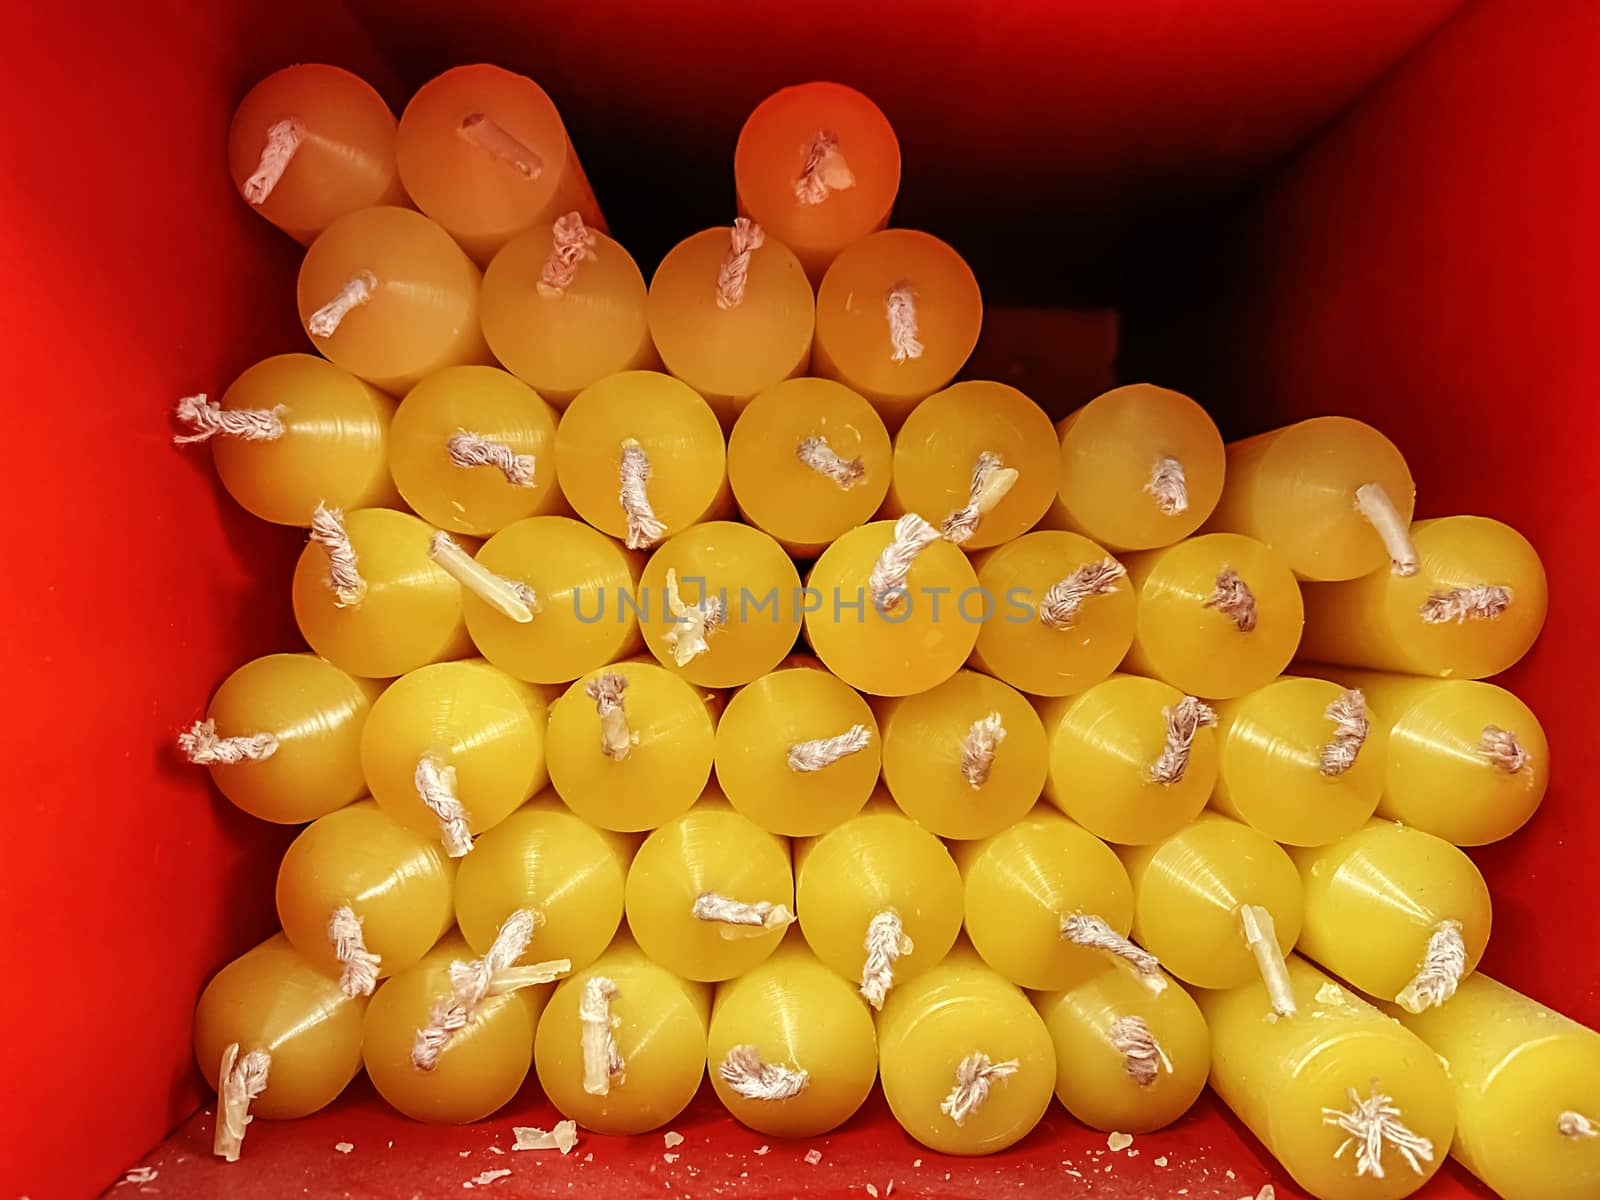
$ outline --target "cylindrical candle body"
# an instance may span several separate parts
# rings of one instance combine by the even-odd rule
[[[1295,946],[1302,925],[1303,905],[1300,876],[1284,850],[1254,829],[1213,813],[1204,813],[1185,828],[1153,845],[1118,848],[1134,888],[1133,938],[1183,981],[1204,988],[1235,988],[1259,974],[1242,925],[1241,907],[1254,905],[1270,913],[1278,947],[1285,955]]]
[[[796,658],[739,690],[728,702],[716,729],[715,764],[718,782],[734,808],[768,831],[787,836],[816,836],[855,815],[870,797],[878,779],[882,748],[874,712],[857,692],[811,659]]]
[[[1240,1120],[1265,1144],[1300,1186],[1323,1200],[1398,1200],[1421,1187],[1443,1161],[1454,1127],[1454,1105],[1450,1078],[1434,1053],[1418,1038],[1305,961],[1292,955],[1287,964],[1297,1014],[1273,1021],[1265,987],[1259,980],[1227,991],[1198,991],[1194,994],[1212,1034],[1211,1086]],[[1376,1162],[1368,1165],[1362,1137],[1338,1122],[1341,1114],[1360,1130],[1379,1120],[1379,1113],[1361,1111],[1383,1097],[1392,1111],[1381,1127]],[[1409,1160],[1396,1145],[1402,1144],[1411,1152]]]
[[[1056,424],[1060,453],[1058,494],[1044,521],[1045,528],[1073,531],[1114,550],[1145,550],[1172,544],[1192,534],[1212,512],[1223,489],[1225,454],[1220,434],[1210,416],[1187,395],[1148,384],[1134,384],[1104,393]]]
[[[351,212],[376,205],[404,205],[408,201],[397,172],[395,149],[396,119],[386,103],[368,83],[346,70],[325,64],[303,63],[277,70],[252,87],[233,114],[228,136],[229,173],[246,202],[260,215],[303,244],[309,242],[332,221]]]
[[[1061,696],[1082,692],[1110,676],[1126,655],[1134,635],[1136,599],[1124,574],[1099,544],[1067,531],[1038,530],[974,557],[979,587],[996,600],[997,612],[979,628],[972,664],[1030,695]]]
[[[961,947],[942,964],[892,992],[877,1020],[881,1074],[885,1097],[898,1123],[915,1139],[939,1153],[970,1155],[994,1153],[1015,1143],[1033,1129],[1048,1107],[1056,1077],[1056,1057],[1046,1025],[1020,991],[981,963],[969,948]]]
[[[301,266],[296,290],[300,318],[316,348],[331,361],[383,390],[399,393],[443,367],[491,361],[477,321],[480,272],[443,229],[414,210],[380,206],[353,212],[331,223],[311,245]]]
[[[873,518],[888,490],[891,467],[891,445],[880,416],[860,395],[831,380],[800,378],[781,381],[754,397],[739,416],[728,439],[727,469],[732,492],[745,519],[766,532],[797,557],[814,557],[839,535]]]
[[[1300,588],[1284,557],[1262,543],[1245,536],[1217,533],[1189,538],[1171,547],[1126,555],[1123,560],[1138,601],[1134,638],[1122,669],[1162,679],[1191,694],[1222,699],[1241,695],[1271,681],[1291,662],[1300,643],[1305,618]]]
[[[734,168],[740,209],[793,250],[813,285],[819,283],[827,267],[845,246],[886,226],[900,183],[901,159],[898,141],[885,115],[869,98],[852,88],[833,82],[812,82],[784,88],[763,100],[745,121],[735,149]]]
[[[1118,674],[1076,696],[1035,701],[1051,749],[1043,797],[1098,837],[1120,844],[1152,843],[1185,826],[1204,807],[1218,773],[1215,733],[1198,723],[1187,740],[1173,723],[1188,699],[1179,690],[1156,680]]]
[[[1346,689],[1324,679],[1284,677],[1233,700],[1217,703],[1218,775],[1210,806],[1282,843],[1301,846],[1321,846],[1355,831],[1372,815],[1384,786],[1389,731],[1380,714],[1370,716],[1364,701],[1344,701],[1350,712],[1344,723],[1329,716],[1330,706],[1339,705]],[[1349,745],[1355,745],[1353,761],[1348,759]]]
[[[882,737],[884,782],[898,807],[939,837],[959,839],[985,838],[1011,825],[1033,807],[1044,783],[1049,759],[1045,731],[1031,703],[1005,683],[973,671],[962,670],[940,685],[911,697],[880,699],[873,705]]]
[[[1433,676],[1478,679],[1497,674],[1517,662],[1530,649],[1544,624],[1548,601],[1547,579],[1537,552],[1517,530],[1487,517],[1457,516],[1417,522],[1410,528],[1421,566],[1408,578],[1383,570],[1340,584],[1309,585],[1305,588],[1306,626],[1300,652],[1303,659]]]
[[[597,205],[559,114],[548,95],[533,80],[489,64],[473,64],[450,69],[421,87],[406,106],[398,126],[396,152],[400,177],[420,209],[442,225],[482,265],[513,236],[538,223],[551,221],[567,211],[577,210],[586,223],[605,228]]]
[[[892,431],[919,401],[948,385],[975,347],[982,320],[982,297],[974,274],[956,251],[932,235],[908,229],[886,229],[856,241],[837,255],[818,287],[812,373],[845,383],[871,401]]]

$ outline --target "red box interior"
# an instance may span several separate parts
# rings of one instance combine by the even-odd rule
[[[285,582],[302,535],[252,521],[222,495],[205,457],[174,453],[167,416],[177,395],[221,387],[253,359],[303,346],[290,299],[298,248],[237,202],[222,163],[230,110],[254,80],[289,61],[328,60],[367,75],[395,106],[440,67],[481,58],[536,75],[560,104],[615,232],[648,269],[675,239],[732,214],[731,146],[745,112],[777,85],[833,77],[872,93],[901,133],[906,173],[895,221],[940,233],[972,259],[992,315],[973,373],[1003,373],[1059,414],[1104,386],[1120,322],[1119,378],[1150,378],[1195,394],[1233,437],[1310,414],[1348,413],[1380,424],[1410,458],[1422,515],[1481,512],[1518,525],[1543,553],[1553,585],[1546,634],[1506,681],[1539,711],[1556,751],[1548,800],[1528,830],[1475,854],[1497,901],[1486,970],[1591,1025],[1600,1024],[1593,912],[1600,890],[1585,860],[1600,823],[1586,793],[1600,766],[1590,706],[1577,684],[1597,659],[1587,499],[1596,480],[1600,226],[1600,161],[1579,147],[1600,116],[1600,8],[1583,0],[1353,0],[1310,6],[1254,0],[942,0],[786,5],[520,0],[234,0],[224,5],[31,5],[11,16],[0,208],[5,219],[9,456],[0,494],[20,528],[5,591],[6,722],[13,822],[0,850],[10,982],[0,1001],[7,1100],[0,1128],[0,1192],[36,1199],[90,1195],[146,1161],[163,1196],[446,1196],[481,1170],[514,1166],[503,1192],[770,1196],[879,1188],[926,1195],[1021,1192],[1237,1199],[1272,1180],[1280,1197],[1299,1195],[1255,1142],[1208,1098],[1180,1124],[1115,1155],[1057,1109],[1014,1151],[983,1161],[940,1159],[900,1134],[877,1097],[807,1165],[800,1145],[762,1145],[702,1097],[674,1126],[689,1139],[669,1165],[657,1139],[586,1138],[573,1159],[487,1153],[518,1124],[553,1119],[533,1084],[509,1112],[465,1130],[420,1127],[386,1113],[364,1085],[307,1123],[256,1126],[236,1167],[208,1160],[208,1119],[189,1119],[205,1098],[189,1054],[189,1013],[204,979],[272,926],[271,877],[291,831],[254,822],[220,800],[168,748],[220,679],[244,658],[297,645]],[[1486,1195],[1452,1163],[1419,1195]]]

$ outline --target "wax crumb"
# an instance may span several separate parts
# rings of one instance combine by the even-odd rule
[[[874,1200],[880,1195],[878,1189],[873,1183],[866,1183],[865,1189],[869,1196],[874,1198]]]
[[[1167,1156],[1160,1156],[1153,1160],[1156,1166],[1165,1168],[1168,1164],[1168,1160]]]
[[[748,1171],[742,1171],[740,1174],[740,1178],[748,1178]]]
[[[470,1150],[463,1150],[458,1152],[460,1157],[465,1158],[470,1155]]]
[[[1068,1168],[1066,1173],[1070,1175],[1081,1179],[1083,1176],[1081,1172],[1075,1169]]]
[[[667,1149],[671,1149],[682,1144],[686,1140],[683,1136],[675,1131],[667,1131],[663,1136],[664,1144]]]
[[[893,1180],[890,1180],[887,1185],[884,1195],[887,1197],[893,1194],[895,1184]]]
[[[515,1138],[514,1151],[558,1149],[563,1156],[569,1153],[578,1142],[575,1120],[567,1120],[558,1123],[549,1131],[536,1127],[513,1127]]]
[[[147,1166],[141,1166],[129,1170],[124,1178],[124,1182],[138,1184],[150,1183],[160,1175],[158,1169]]]
[[[588,1163],[593,1161],[593,1153],[591,1152],[585,1155],[583,1162]]]
[[[482,1172],[472,1180],[463,1184],[463,1188],[470,1188],[474,1186],[486,1186],[512,1174],[511,1169],[496,1169]]]
[[[754,1151],[754,1154],[758,1156],[764,1156],[770,1152],[770,1145],[763,1145]]]
[[[342,1154],[349,1154],[353,1151],[354,1147],[353,1143],[342,1141],[335,1144],[333,1148],[338,1152]]]
[[[1225,1173],[1226,1178],[1230,1180],[1235,1179],[1235,1172],[1231,1169],[1227,1169]]]
[[[502,1148],[496,1145],[491,1145],[487,1147],[488,1151],[502,1156],[505,1152]]]
[[[923,1160],[919,1158],[914,1160],[913,1164],[912,1164],[914,1168],[919,1168],[922,1166]]]
[[[816,1165],[822,1161],[822,1156],[821,1152],[815,1149],[811,1149],[805,1154],[804,1159],[807,1164],[812,1165]]]
[[[1276,1200],[1275,1187],[1270,1183],[1264,1185],[1258,1193],[1254,1200]]]
[[[387,1148],[392,1149],[393,1145],[393,1141],[391,1140],[387,1142]]]
[[[662,1156],[663,1160],[669,1164],[679,1161],[680,1155],[672,1153],[664,1153]]]
[[[947,1181],[951,1178],[950,1172],[946,1172],[944,1176],[944,1180]]]
[[[1136,1149],[1130,1149],[1128,1152],[1128,1158],[1137,1158],[1140,1154],[1140,1150]]]
[[[1121,1132],[1113,1132],[1108,1135],[1107,1144],[1108,1148],[1113,1151],[1121,1151],[1132,1145],[1134,1140],[1132,1136]]]

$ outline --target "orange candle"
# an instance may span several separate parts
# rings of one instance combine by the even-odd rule
[[[229,172],[242,197],[259,214],[303,244],[308,243],[332,221],[351,212],[376,205],[406,205],[407,197],[398,177],[395,150],[396,119],[385,102],[369,84],[348,71],[326,64],[296,64],[272,73],[251,88],[234,113],[228,136]]]
[[[793,249],[813,285],[819,283],[827,267],[843,248],[886,225],[900,184],[901,162],[899,143],[883,111],[860,91],[835,82],[813,82],[784,88],[763,100],[745,121],[735,149],[734,169],[740,209]]]
[[[450,69],[421,87],[406,106],[399,123],[395,147],[400,177],[420,209],[442,225],[482,266],[517,233],[575,209],[587,224],[605,229],[598,207],[561,118],[549,96],[531,79],[485,63]]]
[[[917,402],[947,386],[974,350],[982,320],[982,297],[970,268],[954,249],[931,235],[907,229],[886,229],[858,240],[837,255],[818,287],[813,372],[849,385],[873,403],[891,429],[897,428]]]

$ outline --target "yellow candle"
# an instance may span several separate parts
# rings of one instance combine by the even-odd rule
[[[475,841],[473,852],[461,861],[455,888],[455,915],[463,936],[476,954],[487,954],[502,923],[521,908],[534,913],[534,930],[523,961],[566,959],[579,969],[596,960],[614,937],[623,915],[625,879],[639,839],[597,828],[573,815],[548,789]]]
[[[478,324],[479,271],[442,228],[413,210],[379,206],[351,213],[331,223],[309,247],[297,278],[297,302],[302,323],[316,348],[333,362],[385,391],[402,392],[434,372],[448,366],[491,361]]]
[[[936,237],[910,229],[885,229],[856,241],[837,255],[818,288],[813,373],[843,382],[870,400],[892,431],[919,401],[947,386],[967,360],[976,343],[982,319],[982,298],[975,276],[957,252]]]
[[[990,615],[994,601],[978,592],[976,576],[965,555],[919,516],[907,515],[896,521],[876,521],[843,534],[817,559],[807,581],[805,629],[812,648],[828,669],[854,687],[874,695],[908,695],[929,689],[954,675],[971,653],[981,622]]]
[[[716,988],[709,1027],[707,1060],[714,1092],[732,1117],[757,1132],[783,1137],[812,1137],[834,1129],[854,1114],[874,1086],[878,1065],[876,1037],[870,1010],[852,986],[819,962],[796,931],[789,933],[770,958]]]
[[[730,426],[753,396],[782,380],[805,373],[810,361],[816,312],[812,288],[794,252],[746,218],[739,218],[732,227],[715,227],[690,236],[667,253],[652,278],[647,306],[650,335],[667,369],[704,396],[725,426]]]
[[[1126,655],[1134,635],[1136,600],[1123,567],[1096,543],[1069,531],[1039,530],[974,556],[979,587],[997,600],[997,613],[979,628],[972,664],[1027,693],[1043,696],[1063,696],[1084,691],[1108,677]]]
[[[1505,1200],[1585,1200],[1600,1188],[1600,1034],[1480,973],[1468,977],[1448,1004],[1419,1014],[1396,1013],[1400,1021],[1446,1060],[1455,1089],[1457,1127],[1450,1153]]]
[[[218,1092],[215,1153],[236,1162],[248,1122],[256,1116],[276,1120],[308,1116],[336,1098],[361,1068],[362,1018],[368,999],[343,995],[335,979],[310,966],[278,933],[224,967],[206,986],[194,1013],[193,1044],[196,1061],[208,1084]]]
[[[1271,840],[1246,825],[1206,812],[1185,828],[1153,845],[1117,849],[1134,887],[1133,939],[1180,979],[1202,988],[1233,988],[1245,984],[1261,970],[1270,976],[1274,943],[1278,952],[1285,955],[1295,946],[1302,925],[1303,905],[1300,877],[1288,855]]]
[[[1211,513],[1223,489],[1225,454],[1220,434],[1208,413],[1186,395],[1148,384],[1134,384],[1104,393],[1057,423],[1060,457],[1058,495],[1044,521],[1045,527],[1076,532],[1114,550],[1145,550],[1171,544],[1191,535]]]
[[[704,789],[712,768],[715,734],[714,697],[708,697],[660,666],[631,660],[591,671],[577,679],[551,708],[547,739],[550,779],[563,800],[579,816],[602,828],[625,832],[647,831],[688,810]]]
[[[314,966],[337,980],[346,995],[370,995],[379,981],[415,965],[439,940],[453,923],[452,893],[456,866],[433,840],[400,824],[373,802],[365,799],[313,822],[289,845],[277,875],[276,902],[280,922],[292,946]]]
[[[716,729],[715,766],[718,782],[733,807],[768,832],[796,837],[820,834],[855,815],[871,795],[878,779],[882,748],[875,716],[862,696],[811,659],[797,657],[739,690],[728,702]]]
[[[1108,845],[1043,804],[1033,812],[982,841],[956,842],[950,848],[964,880],[965,927],[975,949],[992,969],[1019,986],[1035,989],[1062,989],[1094,973],[1106,953],[1135,955],[1144,970],[1155,972],[1154,963],[1124,942],[1132,921],[1133,897],[1126,870]]]
[[[374,797],[395,819],[420,834],[436,839],[451,857],[462,857],[472,849],[472,835],[491,829],[549,782],[545,761],[547,693],[510,676],[480,659],[426,665],[394,681],[374,705],[362,736],[363,770]]]
[[[1436,1056],[1420,1039],[1303,960],[1291,955],[1286,966],[1296,1015],[1271,1021],[1269,1000],[1261,981],[1224,991],[1198,991],[1194,994],[1212,1034],[1211,1085],[1228,1107],[1266,1146],[1302,1188],[1323,1200],[1398,1200],[1421,1187],[1442,1162],[1453,1131],[1455,1112],[1449,1075]]]
[[[483,336],[499,361],[557,408],[564,409],[579,392],[608,375],[627,370],[656,369],[661,366],[648,330],[645,282],[634,260],[618,242],[586,224],[577,211],[538,224],[508,241],[485,269],[480,300]]]
[[[219,790],[240,809],[271,822],[294,824],[313,820],[348,804],[366,792],[359,754],[360,736],[372,704],[383,688],[380,682],[356,678],[311,654],[272,654],[250,661],[233,672],[212,696],[205,719],[178,736],[180,749],[191,763],[207,766]]]
[[[820,961],[855,984],[873,1008],[880,1008],[892,989],[932,968],[946,955],[960,930],[962,918],[961,875],[941,841],[896,810],[886,794],[881,793],[859,814],[817,838],[795,842],[797,908],[804,937]]]
[[[899,188],[901,169],[900,145],[886,117],[873,101],[853,88],[830,82],[813,82],[784,88],[763,100],[745,121],[735,149],[734,168],[740,209],[795,251],[814,286],[837,254],[848,245],[886,225]]]
[[[1414,1012],[1444,1003],[1454,994],[1461,979],[1475,969],[1488,941],[1492,917],[1491,896],[1480,872],[1465,853],[1431,833],[1376,819],[1357,831],[1327,846],[1289,851],[1304,882],[1304,919],[1298,951],[1363,991]]]
[[[704,1077],[711,990],[708,984],[686,981],[649,960],[624,930],[600,959],[559,984],[539,1024],[533,1048],[538,1076],[547,1097],[562,1114],[587,1129],[606,1134],[637,1134],[659,1127],[677,1116],[693,1097]]]
[[[519,519],[564,511],[565,503],[556,482],[554,447],[556,420],[554,412],[533,390],[506,372],[483,366],[449,367],[426,378],[409,392],[395,414],[390,440],[389,464],[401,496],[424,520],[455,533],[486,536]]]
[[[370,678],[392,678],[432,662],[464,657],[473,650],[462,615],[462,586],[435,562],[429,551],[435,531],[416,516],[386,509],[364,509],[342,514],[320,508],[313,518],[311,540],[297,562],[293,580],[293,607],[299,630],[312,650],[352,674]]]
[[[464,1124],[487,1117],[508,1102],[521,1087],[530,1069],[535,1029],[552,992],[547,983],[567,970],[566,962],[513,967],[527,943],[527,913],[505,923],[491,953],[478,959],[458,933],[451,933],[420,962],[384,985],[369,1006],[364,1024],[362,1054],[367,1073],[377,1091],[392,1106],[412,1119],[434,1123]]]
[[[1206,529],[1248,535],[1278,550],[1300,577],[1313,580],[1350,580],[1385,568],[1411,570],[1416,564],[1405,534],[1414,510],[1415,486],[1405,460],[1393,443],[1374,427],[1344,416],[1318,417],[1229,444],[1226,459],[1226,484]]]
[[[559,114],[549,96],[531,79],[488,64],[473,64],[448,70],[421,87],[406,106],[398,125],[396,152],[400,177],[420,209],[442,225],[481,264],[486,264],[497,249],[521,231],[575,209],[589,225],[605,226],[591,190]]]
[[[1192,694],[1223,699],[1241,695],[1269,682],[1289,664],[1301,642],[1304,612],[1300,588],[1283,555],[1244,535],[1218,533],[1193,537],[1167,548],[1126,555],[1123,562],[1138,600],[1134,639],[1123,665],[1126,670],[1159,678]]]
[[[1216,703],[1218,775],[1210,806],[1287,845],[1321,846],[1355,831],[1371,817],[1384,786],[1389,745],[1388,726],[1381,717],[1369,711],[1365,694],[1323,679],[1284,677],[1235,699]]]
[[[779,544],[762,531],[729,520],[700,523],[666,540],[653,552],[643,572],[637,594],[641,629],[646,645],[658,661],[696,686],[725,688],[742,685],[775,668],[795,645],[801,626],[800,579],[792,561]]]
[[[286,354],[264,359],[241,374],[214,405],[202,394],[181,399],[177,416],[188,432],[176,439],[181,443],[209,440],[220,481],[238,503],[255,516],[280,524],[306,526],[319,502],[334,507],[400,507],[400,498],[390,477],[387,450],[395,404],[389,397],[328,361],[303,354]]]
[[[1014,823],[1032,808],[1040,793],[1047,772],[1048,750],[1044,729],[1031,704],[1006,684],[973,671],[961,670],[945,682],[915,696],[882,699],[873,704],[882,738],[884,782],[899,808],[939,837],[957,839],[987,838]]]
[[[1370,697],[1388,737],[1384,789],[1377,808],[1378,815],[1408,824],[1462,846],[1482,845],[1504,838],[1523,826],[1542,802],[1549,779],[1550,748],[1537,716],[1511,692],[1491,684],[1467,680],[1443,680],[1335,669],[1329,674]]]
[[[1547,578],[1537,553],[1519,532],[1497,521],[1484,517],[1457,516],[1417,522],[1410,528],[1421,568],[1409,577],[1382,570],[1345,583],[1306,586],[1306,632],[1300,655],[1306,659],[1424,675],[1477,679],[1497,674],[1523,658],[1542,629],[1548,604]]]
[[[1035,702],[1049,741],[1049,767],[1043,797],[1096,836],[1112,842],[1130,844],[1152,843],[1182,828],[1203,809],[1218,772],[1212,711],[1204,704],[1159,681],[1118,674],[1074,697],[1042,699]]]
[[[654,371],[627,371],[606,378],[579,393],[562,418],[556,438],[557,473],[561,489],[579,516],[600,531],[625,541],[630,549],[646,549],[702,520],[725,514],[732,501],[726,485],[725,445],[721,429],[707,404],[685,383]]]
[[[814,558],[837,536],[873,518],[888,491],[891,466],[891,444],[881,419],[870,405],[855,392],[831,380],[798,378],[781,381],[753,398],[737,419],[727,442],[727,469],[732,492],[746,521],[767,532],[795,557]]]
[[[342,68],[305,62],[273,72],[251,88],[234,113],[228,135],[229,172],[242,197],[260,215],[302,243],[308,243],[332,221],[351,212],[376,205],[404,205],[408,202],[397,173],[395,155],[396,118],[378,93],[363,80]]]
[[[1052,1041],[1042,1019],[1019,990],[983,965],[970,948],[960,947],[944,962],[892,993],[877,1020],[881,1075],[885,1097],[897,1121],[914,1139],[940,1153],[968,1155],[995,1153],[1019,1141],[1039,1122],[1050,1102],[1057,1069]]]
[[[1211,1062],[1210,1033],[1193,998],[1161,971],[1146,975],[1128,963],[1109,960],[1067,990],[1036,994],[1032,998],[1053,1040],[1058,1068],[1055,1093],[1074,1118],[1095,1129],[1140,1134],[1162,1129],[1184,1115],[1204,1088]]]

